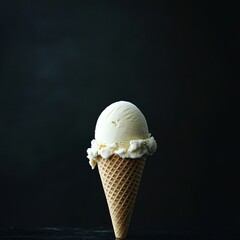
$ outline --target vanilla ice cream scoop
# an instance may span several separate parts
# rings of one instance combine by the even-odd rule
[[[129,102],[124,101],[120,101],[114,103],[109,106],[102,112],[97,121],[95,132],[95,139],[100,142],[107,144],[118,143],[128,147],[130,140],[137,139],[144,139],[148,138],[148,128],[146,120],[144,116],[141,112],[136,106]]]
[[[116,154],[123,158],[132,158],[132,159],[146,156],[150,155],[156,151],[157,146],[156,142],[149,132],[146,120],[144,116],[138,108],[133,104],[129,102],[124,101],[120,101],[112,104],[107,107],[100,115],[97,121],[95,132],[95,139],[91,143],[91,147],[87,151],[90,165],[94,168],[97,162],[98,155],[106,159],[110,157],[111,155]]]

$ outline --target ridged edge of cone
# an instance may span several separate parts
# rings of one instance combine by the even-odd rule
[[[129,226],[135,202],[143,172],[145,164],[146,159],[144,158],[131,159],[127,158],[122,158],[116,154],[107,159],[99,158],[98,163],[98,168],[101,180],[106,198],[109,210],[114,231],[115,237],[119,239],[124,238],[127,236]]]

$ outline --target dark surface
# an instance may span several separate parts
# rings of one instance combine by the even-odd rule
[[[149,130],[157,140],[158,151],[147,161],[131,224],[136,227],[183,226],[191,226],[215,223],[223,225],[240,227],[239,168],[239,136],[236,131],[239,122],[234,113],[240,111],[236,101],[240,91],[233,81],[239,82],[239,78],[236,74],[239,70],[239,7],[240,1],[180,1],[176,0],[144,1],[18,0],[0,0],[0,218],[0,226],[31,227],[60,226],[105,227],[110,229],[111,223],[103,191],[97,171],[92,171],[88,163],[86,151],[93,137],[96,120],[103,109],[114,101],[123,100],[131,101],[141,109],[148,122]]]
[[[11,228],[7,229],[0,229],[0,240],[7,239],[15,240],[19,239],[38,240],[46,239],[51,240],[63,239],[69,240],[74,239],[85,240],[89,239],[102,240],[100,239],[110,240],[114,239],[113,231],[105,229],[93,229],[71,228],[49,228],[27,229],[22,229]],[[239,232],[229,232],[223,231],[219,229],[215,231],[209,230],[191,230],[187,229],[183,230],[164,229],[142,230],[137,230],[129,231],[127,239],[132,240],[228,240],[237,240],[240,236]]]

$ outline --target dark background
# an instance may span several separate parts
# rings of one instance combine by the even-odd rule
[[[236,133],[237,118],[232,114],[240,108],[234,105],[237,97],[237,89],[234,85],[235,73],[239,60],[235,60],[239,43],[239,27],[238,23],[239,3],[232,1],[91,1],[7,1],[0,1],[0,171],[0,226],[31,227],[64,226],[93,227],[97,226],[111,227],[110,219],[97,169],[92,172],[86,157],[86,150],[94,136],[95,123],[102,110],[114,101],[123,100],[131,101],[141,109],[148,121],[149,129],[158,143],[158,150],[147,162],[131,225],[137,227],[184,226],[197,226],[201,225],[240,227],[239,188],[239,137]]]

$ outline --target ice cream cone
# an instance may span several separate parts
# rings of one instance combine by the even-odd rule
[[[146,119],[140,110],[132,103],[124,101],[118,101],[105,108],[98,118],[96,125],[94,138],[91,142],[91,148],[87,148],[89,163],[93,169],[98,166],[99,171],[107,202],[111,218],[114,231],[116,238],[125,238],[127,235],[130,222],[145,163],[147,156],[151,155],[157,150],[157,144],[153,136],[149,133]]]
[[[125,238],[127,235],[130,221],[133,210],[143,171],[145,163],[146,158],[129,159],[131,158],[121,158],[119,155],[115,154],[108,159],[104,159],[100,156],[98,162],[98,167],[100,176],[104,190],[110,214],[115,235],[116,238]]]

